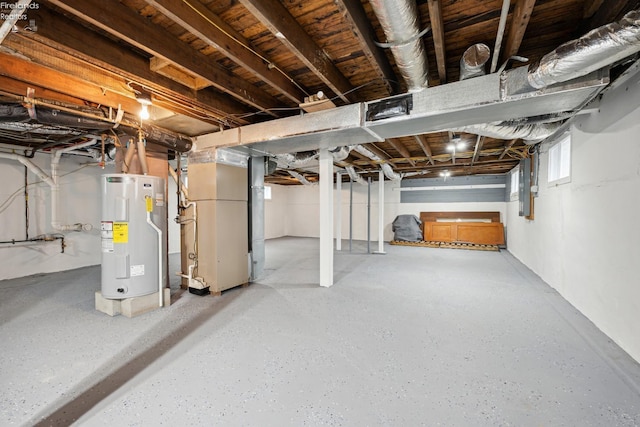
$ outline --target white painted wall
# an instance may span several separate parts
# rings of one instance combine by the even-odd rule
[[[266,221],[266,236],[279,236],[319,237],[319,190],[317,186],[296,186],[281,186],[286,195],[283,199],[286,203],[286,207],[276,206],[284,217],[285,229],[278,229],[278,235],[270,228],[274,226],[270,221]],[[504,222],[506,213],[506,202],[470,203],[400,203],[400,182],[385,181],[385,189],[384,240],[389,241],[393,239],[392,223],[396,216],[402,214],[412,214],[419,217],[420,211],[500,211]],[[353,240],[367,240],[367,186],[353,183]],[[350,183],[343,183],[340,197],[334,189],[336,205],[339,197],[341,202],[342,234],[343,239],[349,239],[349,223]],[[371,186],[371,241],[378,241],[378,182],[373,182]],[[270,211],[274,206],[268,204],[265,208],[265,216],[274,215]]]
[[[287,186],[276,185],[272,184],[266,184],[271,187],[272,197],[270,200],[265,200],[265,239],[271,239],[286,236],[286,232],[288,201],[288,195]]]
[[[551,187],[547,183],[547,152],[541,156],[540,190],[535,202],[535,220],[528,221],[518,216],[518,202],[508,203],[508,250],[553,287],[636,360],[640,361],[640,277],[635,267],[640,259],[640,226],[638,220],[640,205],[640,80],[636,78],[626,85],[604,95],[598,113],[580,118],[570,130],[572,137],[572,170],[570,183]]]
[[[60,187],[59,220],[64,224],[82,223],[93,228],[89,231],[65,233],[65,252],[61,253],[60,241],[23,245],[0,245],[0,280],[37,274],[62,271],[87,266],[101,264],[100,228],[101,214],[100,176],[105,173],[114,173],[113,166],[108,166],[103,170],[95,165],[85,165],[91,160],[87,157],[73,156],[63,156],[59,164]],[[0,159],[0,241],[25,239],[24,166],[14,160]],[[29,185],[29,238],[52,233],[51,223],[50,187],[43,183]],[[179,252],[179,226],[172,220],[176,215],[176,206],[175,183],[169,181],[169,252]],[[32,161],[46,173],[50,174],[50,154],[37,153]],[[28,182],[33,183],[39,180],[33,173],[29,171]],[[10,198],[17,190],[18,194],[14,199]]]
[[[82,223],[94,229],[84,232],[65,232],[65,252],[61,253],[60,241],[23,245],[0,245],[0,279],[19,277],[28,275],[66,270],[100,263],[100,201],[99,176],[104,172],[97,166],[82,166],[91,160],[88,157],[62,157],[59,167],[60,179],[59,220],[64,224]],[[15,191],[20,192],[0,214],[0,240],[25,239],[25,201],[23,193],[24,181],[24,166],[14,160],[0,159],[0,202],[4,203]],[[54,233],[51,226],[50,187],[44,183],[29,185],[29,238]],[[31,160],[45,172],[50,175],[50,155],[38,153]],[[40,181],[37,176],[28,172],[28,183]]]

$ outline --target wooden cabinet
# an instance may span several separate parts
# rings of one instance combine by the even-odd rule
[[[504,245],[505,243],[503,223],[499,222],[500,212],[421,212],[420,217],[422,221],[423,233],[423,237],[425,241],[437,242],[448,242],[493,245]],[[491,222],[477,222],[483,220]]]

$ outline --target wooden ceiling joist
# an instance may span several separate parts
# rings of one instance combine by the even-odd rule
[[[198,1],[170,0],[147,0],[145,1],[185,29],[222,53],[240,66],[249,70],[257,77],[275,88],[281,93],[297,104],[302,103],[305,93],[293,83],[291,79],[280,72],[275,68],[270,66],[272,62],[263,60],[263,55],[258,56],[254,49],[250,49],[214,23],[220,20]]]
[[[96,104],[108,106],[116,109],[120,106],[126,111],[139,111],[140,105],[136,100],[108,90],[100,86],[91,84],[82,79],[65,74],[8,54],[0,52],[0,75],[42,87],[80,99],[86,100]],[[37,92],[34,97],[42,97]]]
[[[434,163],[432,151],[429,143],[424,135],[415,135],[414,137],[416,141],[419,145],[427,157],[428,160],[431,165],[434,165]]]
[[[510,25],[502,57],[503,62],[518,53],[535,4],[535,0],[517,0],[512,16]]]
[[[446,64],[446,53],[445,46],[444,27],[440,0],[429,0],[428,3],[429,15],[436,56],[436,59],[440,84],[443,84],[447,82]]]
[[[130,8],[118,2],[105,2],[101,0],[49,0],[52,4],[148,53],[153,56],[161,57],[210,82],[213,86],[247,104],[276,116],[271,110],[279,106],[278,101],[252,84],[238,77],[234,76],[207,56],[192,49],[188,44],[173,37],[165,30],[137,14],[133,13]]]
[[[188,115],[194,118],[205,116],[215,117],[224,122],[237,125],[248,124],[247,120],[234,117],[246,113],[246,108],[242,104],[227,96],[208,89],[196,92],[170,79],[151,71],[149,64],[145,59],[122,47],[111,40],[89,31],[66,18],[41,6],[39,9],[29,12],[39,24],[37,32],[22,32],[13,36],[27,38],[57,49],[63,49],[69,54],[101,69],[133,81],[158,93],[162,93],[181,108],[193,109],[196,113]]]
[[[348,22],[353,32],[358,39],[363,52],[378,75],[384,81],[389,95],[395,94],[397,90],[397,78],[384,52],[375,43],[373,39],[374,30],[362,6],[361,0],[334,0],[342,14]]]
[[[477,137],[473,155],[470,166],[471,165],[472,167],[476,161],[477,162],[483,147],[484,141],[484,137],[479,135]]]
[[[246,8],[292,51],[300,60],[338,96],[345,102],[350,102],[350,98],[345,94],[354,88],[326,54],[305,31],[279,0],[238,0]]]
[[[515,143],[519,139],[512,139],[506,144],[504,149],[500,155],[498,159],[498,160],[502,160],[507,153]]]
[[[411,155],[409,151],[404,145],[403,143],[396,139],[389,138],[387,141],[400,155],[407,159],[407,160],[412,166],[416,165],[414,161],[411,159]]]

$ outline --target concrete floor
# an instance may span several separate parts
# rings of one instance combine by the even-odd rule
[[[94,310],[93,293],[100,288],[99,266],[0,282],[0,426],[25,425],[142,426],[170,425],[263,426],[345,425],[350,426],[486,425],[547,426],[632,426],[640,424],[640,367],[561,297],[507,253],[387,246],[387,255],[338,253],[335,260],[335,285],[327,289],[318,287],[318,243],[317,239],[287,238],[268,241],[265,278],[247,288],[227,291],[220,297],[199,297],[180,291],[174,278],[172,306],[132,319],[121,316],[112,318]],[[172,271],[177,271],[177,257],[172,256]],[[353,248],[362,252],[361,242]]]

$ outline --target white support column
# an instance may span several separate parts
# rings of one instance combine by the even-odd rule
[[[319,164],[320,186],[319,184],[320,220],[320,286],[329,287],[333,285],[333,157],[326,147],[319,150],[320,157]]]
[[[335,213],[336,223],[335,232],[336,246],[336,250],[341,251],[341,237],[342,225],[341,202],[342,196],[341,194],[342,188],[341,184],[342,178],[341,172],[336,172],[336,210],[335,208],[336,214]]]
[[[384,174],[381,169],[379,172],[378,186],[379,184],[378,195],[378,250],[373,253],[380,254],[385,254],[384,249],[384,184]]]

